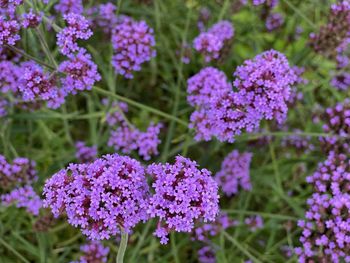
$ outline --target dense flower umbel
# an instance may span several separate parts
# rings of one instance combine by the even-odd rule
[[[113,4],[111,3],[108,3],[104,4],[100,4],[99,6],[99,10],[97,20],[97,25],[104,30],[105,33],[111,33],[113,29],[117,24],[118,20],[116,14],[117,7]]]
[[[4,17],[0,16],[0,46],[5,45],[15,45],[15,44],[20,38],[19,33],[20,27],[19,23],[15,20],[11,20],[7,21]]]
[[[310,40],[312,48],[317,52],[323,54],[327,56],[335,56],[336,50],[348,36],[348,32],[350,31],[350,1],[345,0],[331,6],[330,12],[327,25],[321,27],[318,34],[312,33],[310,36]]]
[[[206,62],[213,60],[218,59],[220,55],[220,52],[223,48],[233,37],[234,33],[234,29],[232,25],[229,21],[220,21],[212,26],[207,32],[202,32],[199,36],[194,39],[193,44],[194,48],[199,52],[203,54]]]
[[[16,12],[16,7],[22,4],[23,2],[23,0],[0,0],[0,15],[7,15],[11,17],[12,18],[14,18],[15,10]]]
[[[2,205],[7,206],[14,204],[19,208],[26,208],[27,212],[32,214],[34,215],[38,215],[39,211],[42,206],[42,201],[38,195],[35,192],[31,186],[24,186],[26,187],[17,188],[11,191],[10,193],[2,195],[1,196]]]
[[[153,186],[155,194],[150,198],[149,207],[147,211],[150,217],[159,217],[158,227],[154,234],[161,239],[162,244],[168,243],[168,235],[170,231],[185,232],[191,232],[194,227],[195,220],[214,221],[218,212],[218,186],[211,176],[211,174],[207,169],[198,170],[196,162],[178,155],[174,164],[152,164],[147,168],[147,172],[154,179]]]
[[[346,99],[343,103],[337,103],[335,107],[327,108],[322,118],[324,122],[323,127],[323,132],[332,134],[332,136],[319,138],[323,147],[326,152],[331,150],[332,151],[347,152],[350,147],[349,143],[350,143],[349,135],[350,133],[350,100]]]
[[[67,27],[61,30],[57,35],[57,44],[60,48],[61,54],[68,55],[78,51],[79,49],[78,45],[76,41],[80,39],[86,40],[90,38],[93,33],[90,29],[88,20],[84,17],[80,15],[72,13],[68,13],[70,14],[64,15],[64,19],[67,23]]]
[[[209,223],[205,223],[198,227],[194,230],[194,239],[197,240],[204,242],[207,242],[211,239],[209,238],[218,235],[222,230],[226,230],[226,229],[235,225],[237,225],[237,222],[230,219],[225,213],[221,213],[216,219],[215,222]]]
[[[270,13],[266,19],[266,27],[268,31],[272,31],[278,29],[284,23],[284,19],[282,15],[279,13]]]
[[[349,250],[350,244],[350,225],[348,213],[350,206],[349,184],[350,174],[350,161],[345,155],[330,152],[327,160],[319,164],[318,168],[312,176],[307,177],[307,182],[314,186],[314,194],[307,200],[308,209],[305,215],[306,219],[299,221],[298,225],[303,229],[300,239],[302,246],[296,249],[300,262],[344,262],[350,262]]]
[[[109,248],[108,247],[104,247],[100,242],[96,241],[93,241],[89,243],[81,246],[80,249],[84,254],[80,257],[79,261],[75,261],[70,263],[103,263],[107,262],[107,257],[109,252]]]
[[[14,186],[23,185],[29,184],[37,180],[37,173],[35,169],[36,165],[34,161],[28,160],[30,159],[20,157],[13,160],[12,163],[7,162],[6,158],[0,154],[0,183],[1,181],[0,189],[8,190],[14,187]]]
[[[263,53],[257,56],[252,60],[245,61],[243,65],[236,68],[234,75],[236,79],[234,83],[238,90],[238,102],[243,105],[247,106],[258,118],[271,120],[275,118],[278,123],[282,123],[285,120],[288,109],[287,104],[286,104],[290,96],[291,85],[293,85],[297,79],[293,69],[289,66],[287,58],[282,54],[276,51],[270,50]]]
[[[215,175],[215,179],[220,187],[221,185],[223,191],[227,196],[231,196],[238,193],[240,187],[245,190],[250,191],[252,187],[250,180],[250,163],[252,158],[252,154],[247,152],[243,153],[238,153],[240,151],[234,150],[225,158],[221,166],[221,170]]]
[[[153,29],[148,26],[145,21],[136,21],[129,17],[124,16],[112,32],[112,43],[114,50],[114,54],[112,59],[112,63],[115,69],[116,73],[122,75],[126,78],[133,78],[133,71],[141,71],[141,64],[150,60],[151,58],[156,56],[156,52],[154,48],[155,44]]]
[[[82,2],[82,0],[60,0],[58,4],[55,5],[55,10],[63,15],[70,14],[68,13],[82,14],[84,10]]]
[[[149,194],[149,190],[145,176],[145,172],[143,166],[137,161],[128,157],[115,154],[113,155],[107,155],[88,164],[70,164],[68,168],[60,171],[47,180],[44,189],[44,205],[51,208],[53,214],[56,217],[65,212],[68,218],[68,222],[76,227],[80,227],[83,233],[93,240],[107,239],[115,235],[120,231],[118,227],[122,227],[129,233],[135,225],[141,221],[147,219],[146,211]]]
[[[86,50],[80,48],[79,52],[75,55],[72,54],[68,55],[69,60],[61,63],[58,68],[60,72],[65,73],[65,77],[62,80],[62,86],[66,93],[70,93],[75,94],[79,91],[87,90],[91,90],[95,82],[100,80],[101,77],[97,70],[97,66],[92,60],[90,54],[86,53]]]
[[[20,92],[23,94],[23,99],[26,101],[33,101],[37,99],[48,100],[58,97],[58,90],[56,86],[55,79],[50,77],[49,73],[45,73],[41,67],[33,62],[29,62],[24,67],[24,71],[23,76],[21,80],[21,84],[19,87]]]
[[[91,162],[95,160],[97,156],[97,146],[94,146],[96,145],[90,147],[86,146],[85,142],[81,141],[79,141],[75,143],[76,153],[75,155],[78,161],[81,163]]]
[[[339,90],[344,91],[348,90],[350,86],[350,74],[346,72],[342,73],[340,73],[333,77],[330,84],[335,88]]]
[[[22,26],[25,28],[34,28],[38,26],[41,23],[42,19],[42,13],[38,14],[33,12],[32,8],[29,13],[25,13],[22,15],[23,19],[22,22]]]

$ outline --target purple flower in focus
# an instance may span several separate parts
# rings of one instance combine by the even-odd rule
[[[349,89],[350,85],[350,73],[344,72],[345,73],[340,73],[333,77],[330,84],[335,88],[338,90],[343,91],[345,91]]]
[[[108,247],[104,247],[100,242],[96,241],[93,241],[89,243],[81,246],[80,249],[84,254],[80,257],[79,261],[75,261],[70,263],[106,263],[107,261],[107,257],[110,251]]]
[[[284,23],[284,19],[282,15],[279,13],[270,13],[266,19],[266,27],[268,31],[272,31],[278,29]]]
[[[42,202],[40,198],[35,192],[31,186],[26,186],[21,188],[17,188],[11,191],[10,193],[1,195],[1,197],[2,205],[7,206],[9,206],[16,203],[16,207],[21,208],[26,208],[27,212],[32,214],[34,215],[38,215],[39,211],[42,206]]]
[[[84,163],[91,162],[95,160],[97,156],[97,146],[93,145],[95,146],[88,147],[83,141],[77,141],[75,144],[76,151],[76,155],[75,156],[80,163]]]
[[[63,16],[65,21],[67,22],[67,27],[63,28],[57,35],[57,44],[60,48],[61,53],[64,55],[68,55],[73,53],[79,51],[78,44],[75,42],[79,39],[87,40],[91,37],[93,33],[90,29],[88,21],[86,18],[80,15],[72,13],[70,13]]]
[[[20,27],[19,23],[15,20],[5,20],[4,17],[0,16],[0,46],[4,45],[8,45],[13,46],[20,38],[19,34]]]
[[[174,164],[152,164],[147,168],[147,172],[154,180],[152,186],[154,189],[154,195],[150,198],[147,212],[151,218],[159,217],[157,230],[155,231],[154,235],[160,238],[162,244],[168,243],[168,235],[170,231],[185,232],[191,232],[194,227],[195,220],[214,221],[218,213],[218,201],[219,197],[218,192],[218,186],[211,176],[211,173],[205,169],[199,170],[195,162],[181,156],[177,156]]]
[[[53,214],[56,217],[65,212],[71,225],[81,228],[83,234],[87,235],[92,240],[98,240],[107,239],[119,233],[122,226],[129,233],[135,225],[141,221],[145,221],[148,217],[146,213],[148,203],[149,191],[143,166],[137,161],[128,157],[114,154],[112,155],[106,155],[99,159],[87,164],[70,164],[68,168],[60,171],[47,180],[43,191],[45,197],[44,206],[51,208]]]
[[[63,15],[68,15],[66,14],[72,13],[79,14],[79,15],[83,13],[84,9],[83,7],[82,0],[59,0],[59,3],[55,5],[55,10]]]
[[[350,161],[345,154],[338,154],[334,152],[330,152],[325,162],[319,164],[317,170],[313,175],[306,178],[306,181],[314,187],[314,192],[311,197],[307,200],[307,210],[305,214],[305,220],[299,220],[298,225],[302,231],[300,239],[301,247],[296,248],[295,251],[299,258],[299,262],[350,262],[348,250],[350,243],[349,235],[350,225],[348,214],[350,207],[350,197],[348,189],[348,184],[350,177]]]
[[[148,26],[145,21],[136,21],[129,17],[124,16],[114,29],[112,33],[112,43],[114,50],[114,54],[112,60],[112,65],[114,66],[116,73],[122,75],[126,78],[133,79],[133,71],[140,71],[143,63],[151,60],[151,58],[156,56],[156,52],[154,48],[155,44],[153,29]]]
[[[282,123],[285,119],[288,111],[287,102],[290,96],[290,92],[291,86],[296,82],[297,78],[293,70],[289,65],[287,58],[281,53],[274,50],[264,52],[251,60],[246,60],[242,66],[238,66],[234,74],[236,78],[234,85],[238,90],[238,102],[250,108],[246,109],[261,119],[276,119],[277,123]]]
[[[91,89],[95,82],[100,80],[101,77],[97,70],[97,66],[91,59],[91,55],[87,53],[85,49],[80,49],[76,55],[68,55],[69,59],[68,61],[65,61],[60,64],[58,70],[66,75],[62,80],[62,86],[66,93],[70,93],[75,94],[79,91],[87,90],[91,90]]]
[[[215,175],[215,179],[219,186],[221,186],[223,191],[227,196],[231,196],[238,193],[238,188],[240,187],[246,191],[250,191],[252,187],[250,180],[250,163],[252,158],[252,154],[247,152],[243,153],[240,153],[236,150],[234,150],[225,158],[221,166],[221,170]]]
[[[36,27],[41,23],[42,19],[42,13],[38,14],[34,13],[32,9],[31,9],[29,13],[25,13],[22,15],[23,19],[22,22],[22,26],[25,28],[34,28]]]

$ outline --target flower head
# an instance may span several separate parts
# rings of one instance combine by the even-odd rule
[[[107,239],[115,235],[119,232],[119,227],[124,228],[128,233],[139,222],[147,219],[146,209],[149,192],[144,169],[139,162],[129,157],[115,155],[106,155],[99,159],[87,164],[72,164],[66,169],[60,171],[47,180],[44,189],[44,206],[50,207],[55,217],[65,212],[68,218],[68,222],[76,227],[80,227],[83,233],[93,240]]]
[[[0,46],[7,45],[13,46],[20,38],[19,34],[20,27],[19,23],[15,20],[5,20],[4,17],[0,16]]]
[[[85,142],[81,141],[77,141],[75,144],[76,152],[76,156],[77,160],[81,163],[85,163],[94,161],[96,159],[97,155],[97,146],[94,146],[96,145],[90,147],[86,146]]]
[[[59,0],[59,3],[55,5],[55,10],[63,15],[70,14],[68,13],[82,14],[84,9],[83,7],[82,0]]]
[[[154,234],[161,239],[161,243],[164,244],[168,242],[168,233],[172,231],[183,232],[191,232],[194,227],[195,220],[214,221],[218,212],[218,187],[207,169],[198,170],[196,162],[178,155],[174,164],[152,164],[147,168],[147,172],[154,180],[153,186],[155,194],[150,198],[148,212],[151,218],[158,217],[159,219],[158,227]]]
[[[81,246],[80,249],[84,254],[80,257],[79,261],[73,262],[70,263],[106,263],[107,261],[107,257],[109,252],[109,248],[108,247],[104,247],[100,242],[96,241],[93,241],[89,243]]]
[[[121,20],[114,28],[112,34],[112,43],[114,50],[114,54],[112,59],[112,63],[115,69],[116,73],[122,75],[126,78],[133,78],[133,71],[141,71],[141,64],[148,61],[157,54],[154,48],[155,44],[153,29],[148,26],[145,21],[136,21],[129,17],[124,16]]]

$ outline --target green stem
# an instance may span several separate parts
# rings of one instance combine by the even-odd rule
[[[121,232],[121,240],[116,260],[116,263],[123,263],[125,252],[127,247],[128,239],[128,233],[123,230],[125,229],[122,229]]]

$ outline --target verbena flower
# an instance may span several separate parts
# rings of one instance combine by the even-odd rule
[[[281,27],[284,22],[284,20],[283,16],[279,13],[270,13],[266,19],[266,27],[268,31],[272,31],[277,29]]]
[[[194,240],[198,240],[204,242],[209,242],[211,237],[217,236],[220,232],[229,228],[230,227],[237,225],[237,221],[232,220],[224,213],[220,213],[214,222],[209,223],[205,223],[195,228],[194,233]]]
[[[115,155],[106,155],[99,159],[87,164],[70,164],[68,168],[60,171],[47,180],[44,189],[44,206],[51,208],[53,214],[56,217],[63,213],[67,215],[69,224],[81,228],[83,234],[87,235],[90,239],[95,240],[107,239],[119,233],[121,226],[129,233],[136,224],[149,218],[146,213],[149,194],[149,188],[146,181],[144,168],[139,162],[129,157]]]
[[[152,186],[154,190],[154,195],[150,198],[147,212],[151,218],[158,218],[159,220],[157,229],[154,235],[160,238],[162,244],[168,243],[168,233],[172,231],[183,232],[190,232],[193,230],[195,221],[200,220],[205,222],[210,221],[214,221],[218,212],[218,186],[211,176],[211,173],[205,169],[199,170],[195,162],[181,156],[177,156],[174,164],[153,164],[147,167],[147,172],[154,180]]]
[[[20,92],[23,94],[23,99],[26,101],[33,101],[37,99],[46,100],[46,101],[54,98],[58,96],[58,89],[55,82],[55,78],[51,78],[49,74],[44,72],[41,66],[40,66],[34,62],[29,62],[31,63],[27,63],[23,66],[24,72],[21,80],[21,84],[19,87]]]
[[[307,177],[306,181],[314,187],[314,192],[307,202],[308,209],[305,215],[305,220],[298,221],[298,226],[303,230],[300,238],[301,246],[295,249],[301,263],[306,262],[350,262],[350,257],[348,251],[350,241],[349,237],[350,225],[347,211],[350,209],[350,197],[348,191],[348,184],[350,177],[350,163],[348,158],[343,154],[338,154],[334,152],[330,152],[326,161],[319,164],[315,173],[311,176]]]
[[[264,225],[263,220],[261,216],[257,215],[258,216],[253,216],[245,218],[244,223],[249,227],[250,231],[254,232],[258,230],[259,229],[263,228]]]
[[[93,241],[89,243],[81,246],[80,249],[83,254],[78,261],[70,262],[73,263],[103,263],[107,262],[107,257],[109,253],[109,249],[108,247],[104,247],[101,243],[96,241]]]
[[[69,60],[61,63],[58,68],[59,71],[65,74],[65,76],[62,80],[62,86],[65,92],[75,94],[80,91],[87,90],[91,90],[94,84],[101,79],[101,77],[97,70],[97,65],[93,62],[90,54],[86,53],[86,49],[80,49],[78,53],[75,55],[72,54],[68,55]]]
[[[309,136],[302,136],[299,134],[303,132],[299,129],[294,129],[292,135],[284,136],[281,142],[281,146],[287,149],[295,148],[298,154],[307,154],[314,150],[315,146],[311,143],[311,139],[313,139]]]
[[[345,1],[341,1],[335,4],[332,4],[329,15],[328,19],[328,23],[320,28],[319,33],[314,33],[310,34],[310,43],[315,52],[323,54],[327,56],[335,56],[337,49],[348,36],[348,32],[350,31],[350,4],[347,0]]]
[[[240,187],[249,192],[252,188],[250,180],[250,163],[252,158],[252,154],[247,152],[243,153],[238,153],[240,151],[234,150],[225,158],[221,166],[221,170],[215,175],[215,179],[218,184],[222,189],[226,196],[231,196],[238,193]]]
[[[41,23],[42,19],[42,13],[37,14],[36,12],[35,14],[31,8],[30,12],[26,13],[25,12],[22,16],[23,18],[22,23],[21,23],[24,28],[34,28],[38,26]]]
[[[101,28],[102,28],[105,33],[111,34],[115,26],[117,26],[118,20],[116,14],[117,7],[113,4],[109,2],[109,3],[99,5],[98,10],[97,25]]]
[[[231,23],[228,21],[223,20],[215,24],[206,32],[202,32],[199,36],[194,39],[193,44],[194,48],[200,53],[203,54],[206,62],[210,62],[211,60],[215,60],[220,57],[220,53],[226,44],[233,38],[234,34],[234,29]]]
[[[199,249],[197,253],[198,253],[198,261],[201,263],[216,263],[216,254],[214,249],[210,246],[205,246],[200,249]]]
[[[121,21],[114,27],[112,34],[112,43],[114,50],[114,54],[112,58],[112,64],[114,67],[116,73],[122,75],[126,78],[133,78],[133,71],[140,71],[143,63],[151,60],[151,58],[156,56],[154,34],[153,29],[148,26],[145,21],[136,21],[129,17],[121,17]]]
[[[96,145],[90,147],[86,146],[85,142],[81,141],[77,141],[75,144],[76,152],[75,156],[80,163],[84,163],[91,162],[95,160],[97,156],[97,146],[94,146]]]
[[[15,20],[5,20],[5,18],[1,16],[0,17],[0,46],[4,45],[8,45],[12,46],[15,45],[18,40],[20,40],[20,37],[18,33],[19,33],[20,27],[19,23]]]
[[[14,189],[10,193],[1,195],[2,205],[7,206],[14,204],[19,208],[26,208],[26,211],[34,215],[38,215],[39,211],[42,206],[42,201],[38,195],[35,192],[31,186],[25,186],[23,187]]]
[[[84,10],[82,2],[82,0],[59,0],[59,3],[55,5],[55,10],[63,15],[66,15],[70,13],[81,14],[82,14]]]
[[[0,15],[6,15],[12,18],[16,17],[15,16],[15,13],[16,9],[19,5],[23,4],[23,0],[0,0],[0,5],[1,9],[0,11]]]
[[[333,107],[327,108],[322,117],[322,119],[324,122],[323,126],[323,131],[330,134],[330,136],[320,138],[321,143],[323,148],[326,152],[330,151],[347,152],[350,148],[350,142],[348,137],[350,132],[350,100],[346,99],[343,103],[338,103]]]
[[[346,72],[342,73],[340,73],[334,76],[331,81],[330,83],[333,87],[337,89],[337,90],[344,91],[348,90],[350,86],[350,74]]]
[[[16,186],[20,186],[30,184],[37,180],[37,173],[35,169],[36,163],[26,158],[19,157],[14,159],[10,164],[3,155],[0,155],[0,180],[1,182],[0,189],[8,190]]]
[[[79,51],[79,47],[76,41],[80,39],[86,40],[91,37],[93,33],[89,26],[88,20],[84,17],[78,14],[73,13],[69,13],[63,16],[68,26],[64,28],[57,34],[57,44],[60,48],[60,52],[64,55],[68,55],[73,53]]]

